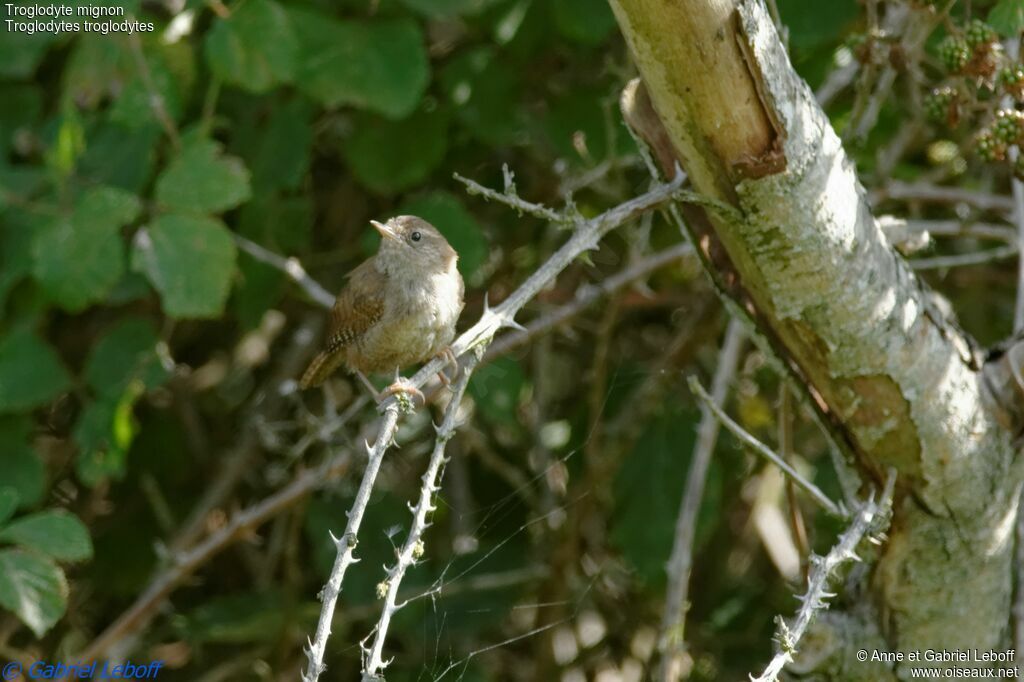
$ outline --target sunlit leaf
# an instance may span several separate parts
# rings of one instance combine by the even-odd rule
[[[68,587],[64,574],[52,560],[33,552],[19,549],[0,550],[0,606],[12,612],[38,637],[42,637],[64,614],[67,604]]]

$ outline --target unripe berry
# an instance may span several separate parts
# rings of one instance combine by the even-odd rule
[[[976,137],[976,150],[978,155],[983,161],[990,162],[1004,161],[1006,157],[1007,147],[1004,143],[997,140],[990,130],[985,130]]]
[[[958,96],[956,91],[949,87],[934,89],[924,102],[925,112],[929,120],[937,124],[955,127],[959,121],[959,115]]]
[[[973,19],[967,26],[965,30],[965,40],[968,47],[973,51],[989,46],[998,41],[998,35],[993,28],[984,22],[978,19]]]
[[[962,72],[971,60],[972,54],[972,50],[964,40],[954,36],[948,36],[940,43],[939,50],[939,56],[945,67],[949,72],[954,74]]]
[[[1005,109],[997,111],[995,120],[991,128],[992,135],[997,141],[1007,145],[1011,145],[1019,143],[1024,135],[1024,114],[1015,110],[1009,109]]]
[[[1024,66],[1017,64],[1018,65],[1008,66],[1001,70],[999,77],[999,82],[1007,93],[1019,100],[1024,100]]]

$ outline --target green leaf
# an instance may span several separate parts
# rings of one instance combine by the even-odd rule
[[[222,154],[217,142],[194,135],[183,143],[183,148],[159,177],[156,187],[156,198],[165,208],[191,212],[220,212],[237,206],[250,198],[249,173],[240,159]]]
[[[3,484],[17,491],[19,505],[25,507],[34,505],[41,499],[45,486],[45,473],[44,464],[31,446],[29,441],[32,427],[31,422],[26,415],[0,416],[0,469],[3,473]]]
[[[92,543],[86,526],[74,515],[64,510],[48,510],[19,518],[0,530],[0,541],[36,550],[57,560],[72,562],[90,558],[93,552]]]
[[[106,187],[89,189],[78,202],[72,215],[60,218],[37,236],[33,246],[33,274],[49,298],[64,309],[75,312],[103,299],[124,273],[124,247],[119,228],[137,218],[141,205],[136,197],[122,190]]]
[[[597,46],[604,42],[615,26],[615,20],[607,0],[552,0],[551,6],[555,26],[563,36],[576,43],[588,46]]]
[[[289,82],[293,76],[299,54],[299,44],[287,13],[276,3],[269,0],[246,0],[226,19],[218,19],[206,38],[205,54],[212,71],[226,82],[254,92],[265,92],[279,83]]]
[[[229,232],[219,221],[210,218],[171,214],[159,217],[151,225],[137,232],[133,250],[133,268],[144,273],[160,294],[165,312],[173,318],[215,318],[222,314],[235,270],[236,249]]]
[[[1017,38],[1024,29],[1024,2],[1020,0],[1000,0],[990,11],[987,19],[989,24],[1005,37],[1012,38]]]
[[[153,124],[129,127],[110,123],[94,127],[87,132],[88,144],[77,168],[77,175],[88,183],[117,187],[136,194],[141,193],[150,181],[156,155],[156,147],[161,135],[160,126]]]
[[[74,431],[74,438],[80,450],[76,465],[76,472],[83,483],[92,487],[111,477],[121,479],[125,472],[128,451],[138,431],[133,411],[134,405],[142,390],[140,384],[132,384],[120,395],[104,396],[88,405],[79,418]]]
[[[121,395],[133,380],[140,379],[147,390],[163,384],[169,374],[161,363],[156,350],[158,338],[155,328],[148,320],[128,317],[120,320],[95,343],[84,368],[83,377],[101,395]]]
[[[5,301],[10,289],[22,279],[32,272],[32,246],[37,233],[50,225],[50,218],[18,209],[8,209],[3,211],[0,217],[0,306]]]
[[[123,85],[136,77],[136,66],[125,42],[120,40],[112,40],[111,36],[94,33],[86,34],[77,36],[63,73],[64,94],[66,101],[71,102],[84,109],[96,109],[109,96],[116,94]]]
[[[290,14],[297,33],[302,36],[302,46],[295,80],[298,88],[329,108],[346,104],[394,117],[406,116],[416,108],[429,82],[429,63],[424,46],[424,37],[418,25],[407,19],[340,22],[317,12],[291,9]]]
[[[179,86],[162,53],[156,50],[146,50],[146,61],[149,74],[145,80],[136,71],[120,93],[109,111],[109,120],[126,128],[135,128],[162,124],[154,107],[152,98],[154,92],[159,96],[163,111],[174,121],[180,121],[184,107]]]
[[[256,197],[280,189],[298,189],[309,168],[310,156],[313,134],[311,123],[313,108],[304,98],[296,97],[275,107],[264,125],[242,125],[235,128],[232,140],[233,147],[245,160],[252,173],[252,183]]]
[[[65,390],[70,385],[70,379],[55,351],[42,339],[38,337],[28,328],[22,327],[10,332],[0,339],[0,413],[27,410],[44,404]]]
[[[28,551],[16,549],[0,550],[0,606],[12,611],[40,639],[64,614],[67,604],[68,587],[64,574],[52,560]]]
[[[455,195],[445,192],[435,192],[404,203],[398,213],[415,215],[425,219],[439,229],[459,255],[459,268],[465,278],[472,276],[487,257],[487,244],[482,228]]]
[[[12,487],[6,486],[0,488],[0,525],[5,522],[12,516],[18,505],[20,499],[17,490]]]
[[[425,180],[443,160],[447,149],[447,131],[448,117],[441,109],[430,112],[420,111],[402,121],[392,121],[366,115],[358,117],[353,133],[344,148],[344,155],[356,177],[371,190],[383,194],[396,193],[416,185]]]

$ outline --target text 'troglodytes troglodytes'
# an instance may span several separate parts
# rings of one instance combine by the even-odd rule
[[[356,267],[349,275],[348,282],[338,295],[332,310],[324,349],[312,360],[299,382],[303,389],[319,385],[342,365],[358,375],[373,390],[364,376],[369,373],[397,372],[401,367],[424,362],[438,355],[450,354],[449,345],[454,338],[455,326],[463,307],[464,282],[457,268],[458,255],[436,228],[424,220],[414,216],[398,216],[385,223],[370,221],[383,238],[377,253]],[[385,394],[400,392],[419,393],[414,389],[397,383],[385,390]]]

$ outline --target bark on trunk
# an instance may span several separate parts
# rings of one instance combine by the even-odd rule
[[[1005,649],[1008,635],[1013,531],[1021,473],[1011,434],[985,405],[980,356],[970,341],[935,305],[931,294],[889,244],[873,218],[853,166],[807,85],[796,75],[761,0],[610,0],[664,131],[644,132],[659,159],[678,158],[697,191],[736,210],[706,209],[692,228],[718,285],[748,311],[867,480],[881,481],[890,466],[899,472],[893,524],[870,581],[871,609],[830,620],[833,635],[814,638],[816,667],[838,679],[882,679],[893,674],[855,660],[856,649],[883,646],[891,652]],[[935,663],[962,668],[987,664]]]

